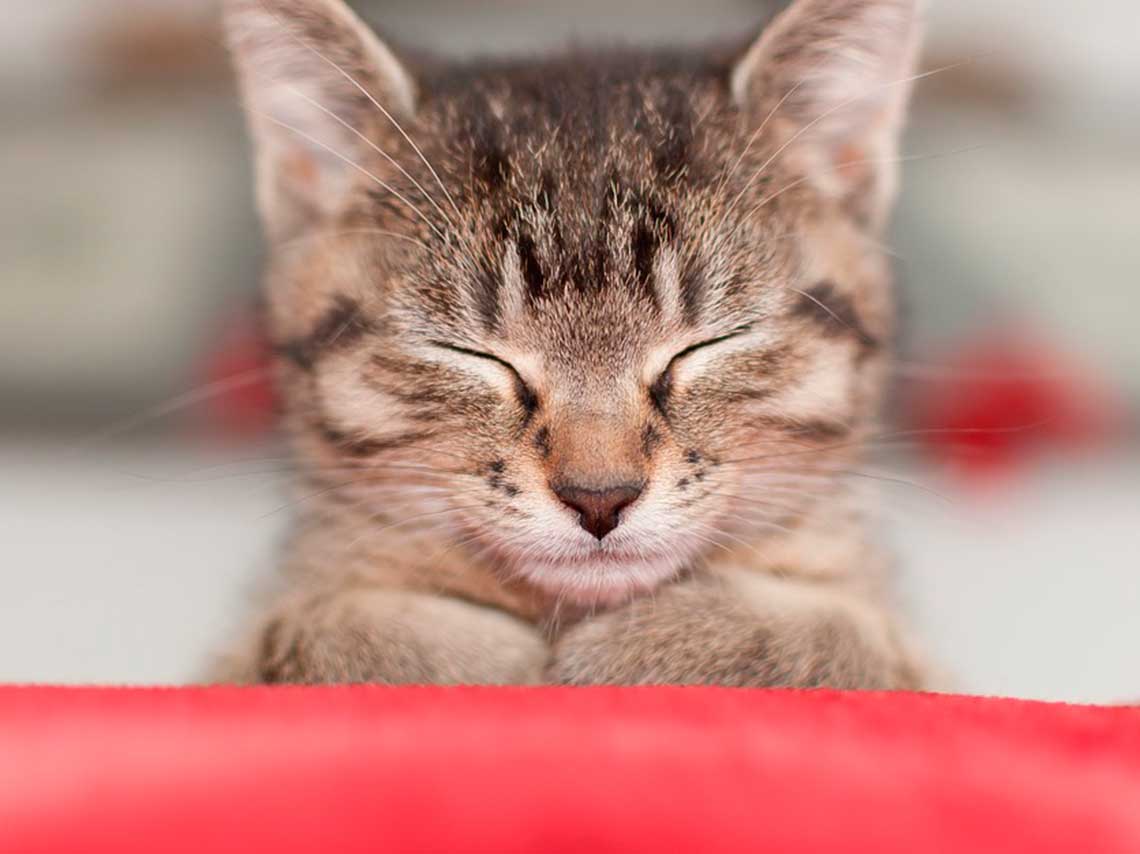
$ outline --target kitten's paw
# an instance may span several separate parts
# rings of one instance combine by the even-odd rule
[[[331,596],[295,601],[268,618],[259,630],[246,664],[249,675],[241,681],[280,683],[477,684],[540,684],[550,656],[548,645],[538,629],[503,612],[446,598],[398,591],[354,589]]]
[[[645,599],[585,621],[568,630],[554,645],[552,660],[545,674],[548,681],[555,684],[698,684],[746,687],[828,687],[844,689],[918,689],[923,685],[920,671],[879,613],[864,614],[859,608],[835,607],[831,601],[805,609],[800,595],[795,609],[775,607],[767,615],[730,596],[723,586],[698,581],[679,584],[660,592],[655,599]]]

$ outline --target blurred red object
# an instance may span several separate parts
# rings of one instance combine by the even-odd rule
[[[969,475],[984,476],[1013,473],[1040,452],[1049,449],[1077,452],[1102,445],[1123,421],[1124,407],[1106,380],[1076,358],[1049,344],[1041,337],[1017,328],[995,329],[962,343],[953,355],[939,360],[937,366],[902,363],[899,368],[904,384],[904,415],[914,434],[929,453]]]
[[[212,392],[206,399],[205,415],[209,429],[213,432],[239,439],[256,439],[273,430],[277,408],[271,368],[271,348],[264,334],[256,312],[247,309],[226,321],[215,346],[208,355],[200,372],[203,385]]]
[[[76,689],[0,687],[0,851],[24,854],[234,852],[429,852],[764,852],[1003,852],[1009,854],[1140,852],[1140,709],[1088,707],[954,696],[661,687],[575,689],[340,686],[321,688]]]

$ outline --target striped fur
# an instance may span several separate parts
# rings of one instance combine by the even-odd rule
[[[397,68],[335,0],[229,0],[228,22],[259,153],[262,206],[273,248],[267,286],[286,414],[299,468],[299,520],[286,556],[286,587],[230,675],[253,680],[667,681],[772,682],[877,687],[919,683],[875,596],[880,559],[863,533],[861,501],[844,475],[874,423],[893,326],[887,266],[873,238],[885,217],[892,167],[865,157],[893,147],[899,124],[898,94],[844,104],[850,90],[825,84],[814,39],[825,14],[836,56],[847,62],[843,39],[859,47],[861,82],[878,86],[910,73],[913,3],[797,0],[748,51],[573,53],[536,61]],[[645,648],[671,631],[653,622],[640,597],[667,590],[696,611],[660,619],[699,624],[703,654]],[[565,486],[575,495],[600,496],[620,486],[633,500],[602,539],[579,526],[578,512],[554,495]],[[267,55],[309,95],[279,123],[256,111],[271,100],[259,75]],[[787,612],[750,604],[739,583],[709,583],[740,576],[799,578]],[[458,652],[464,631],[503,651],[472,659]],[[621,656],[591,661],[588,648],[621,631]],[[716,638],[723,636],[733,665],[718,663]],[[742,648],[749,620],[769,622]]]

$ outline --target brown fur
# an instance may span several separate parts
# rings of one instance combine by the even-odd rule
[[[259,150],[260,199],[273,249],[267,285],[286,413],[299,467],[298,521],[287,551],[283,590],[232,661],[226,677],[253,681],[642,682],[917,687],[922,679],[882,608],[878,577],[882,561],[863,530],[863,503],[847,475],[874,424],[893,325],[887,266],[874,240],[889,205],[893,153],[916,42],[913,2],[798,0],[747,51],[734,54],[578,53],[546,60],[406,71],[336,0],[228,0],[227,20]],[[617,497],[616,528],[600,539],[578,526],[577,510]]]

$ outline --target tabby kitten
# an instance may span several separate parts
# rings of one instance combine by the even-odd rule
[[[226,0],[226,23],[256,144],[260,206],[272,252],[266,281],[269,321],[298,471],[297,518],[276,597],[224,671],[227,679],[264,682],[641,683],[915,688],[923,679],[887,610],[879,581],[882,559],[865,536],[855,466],[880,400],[893,318],[888,268],[878,244],[893,194],[897,144],[919,43],[916,0],[794,0],[745,51],[576,53],[540,60],[451,66],[402,61],[338,0]]]

